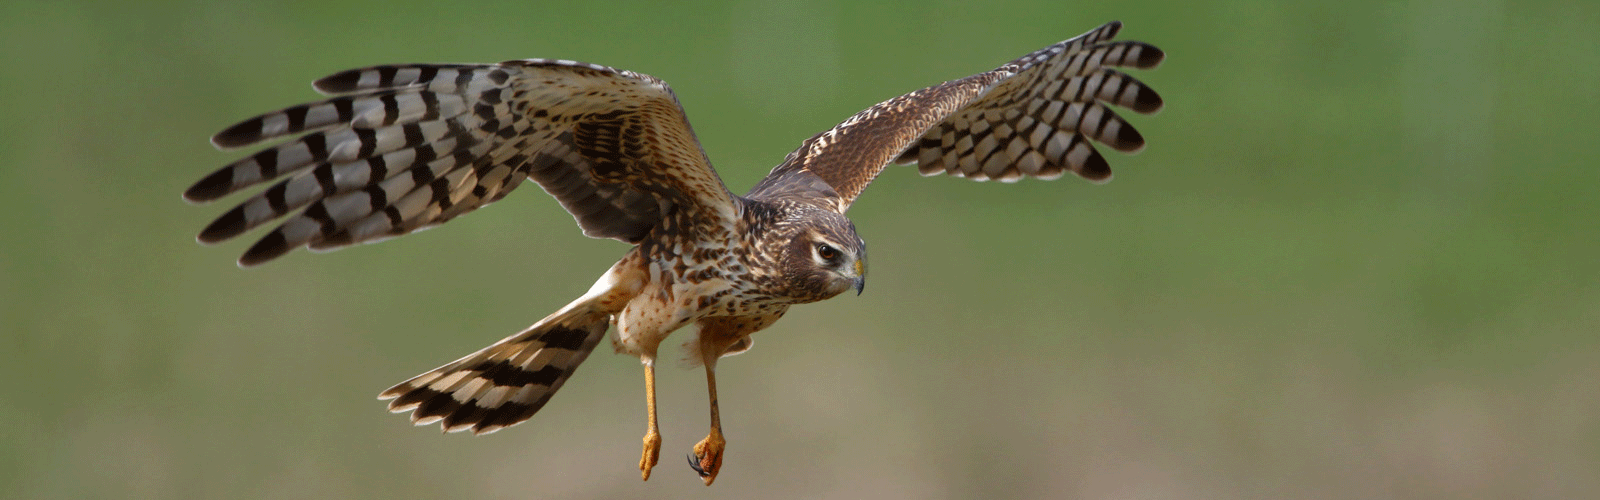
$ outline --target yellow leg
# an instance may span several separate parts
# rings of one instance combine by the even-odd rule
[[[661,439],[658,428],[654,371],[653,362],[644,362],[646,390],[648,421],[647,431],[643,439],[643,449],[640,464],[642,479],[648,481],[652,468],[657,464],[661,443]]]
[[[725,449],[725,441],[721,430],[715,379],[714,358],[705,364],[710,402],[710,414],[711,426],[708,436],[695,445],[693,455],[689,458],[690,465],[702,478],[706,486],[711,485],[715,479],[722,463],[723,453]]]

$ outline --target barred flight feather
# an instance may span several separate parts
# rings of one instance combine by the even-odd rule
[[[812,179],[819,178],[836,191],[832,206],[842,213],[888,164],[916,164],[923,175],[945,174],[972,179],[1012,182],[1025,178],[1055,179],[1070,171],[1088,180],[1102,182],[1111,179],[1110,165],[1091,144],[1096,141],[1122,152],[1137,152],[1145,145],[1143,136],[1107,105],[1124,107],[1143,114],[1158,111],[1163,101],[1152,89],[1114,67],[1153,68],[1164,59],[1163,51],[1140,41],[1111,41],[1122,25],[1114,21],[1089,32],[1023,56],[993,70],[913,92],[878,104],[851,117],[833,128],[806,141],[748,194],[755,199],[772,199],[814,190]]]
[[[445,432],[471,431],[475,434],[489,433],[528,419],[547,403],[605,336],[610,320],[610,314],[593,309],[594,300],[585,298],[521,332],[472,354],[389,388],[379,395],[380,400],[390,400],[388,410],[398,413],[411,411],[413,424],[420,425],[439,423]]]
[[[261,183],[284,178],[220,216],[202,231],[197,240],[208,244],[224,241],[283,217],[288,218],[257,241],[239,259],[240,266],[256,266],[302,246],[321,251],[405,234],[439,224],[500,199],[527,179],[536,181],[572,214],[586,235],[635,243],[658,224],[664,207],[696,207],[696,213],[731,216],[731,198],[705,159],[671,90],[654,77],[585,63],[534,59],[490,65],[388,65],[344,71],[316,81],[315,88],[334,97],[247,119],[218,133],[212,140],[220,148],[234,148],[304,134],[225,166],[198,182],[184,194],[192,202],[211,201]],[[583,140],[585,131],[602,131],[604,141]]]
[[[1145,115],[1160,110],[1163,100],[1145,84],[1108,66],[1127,66],[1144,69],[1156,67],[1165,56],[1158,48],[1142,42],[1099,42],[1114,36],[1116,29],[1093,31],[1081,41],[1073,39],[1025,56],[996,70],[1016,73],[925,132],[896,157],[895,164],[917,163],[919,172],[927,176],[942,173],[978,180],[1013,182],[1026,177],[1054,179],[1069,171],[1091,181],[1102,182],[1111,179],[1110,165],[1089,141],[1093,140],[1123,152],[1137,152],[1145,146],[1142,134],[1103,103],[1121,106]]]

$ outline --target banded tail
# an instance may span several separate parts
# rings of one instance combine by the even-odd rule
[[[597,297],[589,294],[522,331],[474,353],[389,388],[379,395],[379,400],[390,400],[389,411],[397,413],[412,411],[412,422],[419,426],[439,422],[446,433],[470,430],[475,434],[489,433],[528,420],[551,398],[604,337],[610,323],[610,314],[600,309]]]

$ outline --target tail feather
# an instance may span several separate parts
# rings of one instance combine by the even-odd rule
[[[447,433],[470,430],[475,434],[489,433],[525,421],[542,408],[604,337],[609,325],[610,315],[591,306],[592,302],[581,300],[520,332],[472,354],[389,388],[379,395],[379,400],[391,400],[388,407],[391,412],[413,412],[411,418],[417,426],[438,422]]]

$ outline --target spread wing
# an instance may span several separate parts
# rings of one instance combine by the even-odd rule
[[[344,71],[314,82],[317,90],[335,97],[247,119],[217,134],[211,141],[219,148],[235,148],[298,134],[303,135],[230,164],[194,184],[183,196],[193,202],[210,201],[248,187],[283,178],[218,218],[198,235],[202,243],[220,242],[298,210],[249,249],[239,260],[241,267],[264,263],[302,245],[318,251],[387,238],[431,227],[502,198],[527,178],[537,182],[572,214],[585,235],[637,243],[669,214],[693,214],[700,221],[731,220],[736,210],[733,199],[711,167],[673,93],[664,82],[646,75],[572,61],[522,60],[490,65],[395,65]]]
[[[889,163],[916,163],[924,176],[944,173],[979,180],[1015,181],[1025,177],[1054,179],[1069,171],[1094,181],[1106,181],[1112,176],[1108,165],[1089,140],[1126,152],[1136,152],[1145,145],[1141,134],[1108,107],[1113,104],[1147,114],[1161,109],[1162,100],[1151,88],[1113,67],[1154,68],[1164,59],[1164,53],[1149,43],[1112,40],[1122,25],[1112,22],[1077,37],[1040,49],[991,71],[929,87],[880,103],[805,141],[748,194],[755,199],[794,197],[818,199],[841,214]]]

